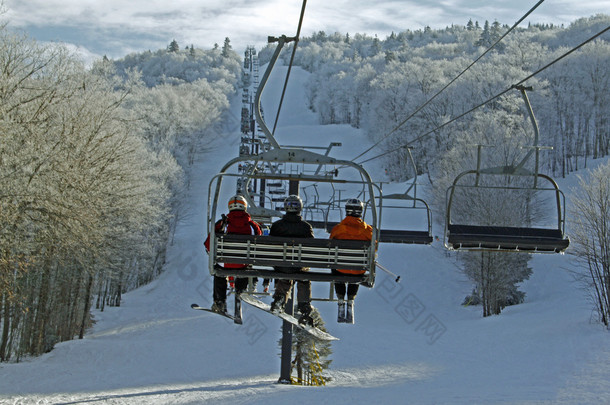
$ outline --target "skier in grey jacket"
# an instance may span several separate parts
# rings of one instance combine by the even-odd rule
[[[302,201],[297,195],[289,195],[284,202],[284,207],[286,214],[279,220],[273,223],[270,230],[270,235],[275,236],[309,238],[314,238],[313,230],[310,224],[302,219],[300,214],[303,206]],[[311,301],[311,281],[299,280],[297,283],[297,295],[298,309],[301,314],[298,322],[305,324],[313,325],[313,320],[310,314],[312,310]],[[282,311],[293,284],[293,280],[278,279],[275,283],[275,290],[271,307],[271,311]],[[276,266],[274,271],[285,273],[294,273],[307,271],[309,268],[289,267]]]

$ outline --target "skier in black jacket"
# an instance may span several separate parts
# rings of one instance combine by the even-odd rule
[[[273,223],[270,230],[270,236],[276,236],[310,238],[314,237],[312,226],[307,222],[303,220],[300,214],[303,206],[302,201],[297,195],[289,195],[284,202],[284,207],[286,214],[279,220]],[[311,282],[298,280],[297,283],[297,295],[298,309],[301,314],[299,322],[305,324],[313,325],[313,320],[310,314],[312,310],[311,301]],[[275,290],[271,307],[271,311],[282,311],[285,305],[293,284],[293,280],[278,279],[275,283]],[[308,270],[308,268],[291,267],[285,267],[277,266],[273,268],[278,272],[289,273],[303,272]]]

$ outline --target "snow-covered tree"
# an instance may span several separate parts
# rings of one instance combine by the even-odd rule
[[[89,311],[93,292],[97,285],[114,285],[116,299],[134,272],[158,271],[160,264],[151,265],[168,236],[167,227],[170,194],[165,179],[174,176],[177,166],[162,161],[160,155],[153,153],[139,133],[122,104],[137,84],[119,79],[108,67],[105,60],[88,72],[75,57],[61,47],[41,46],[28,39],[3,30],[0,51],[0,125],[2,136],[0,147],[0,175],[3,179],[3,191],[0,196],[2,223],[0,227],[0,300],[3,314],[0,359],[6,360],[28,354],[39,354],[51,349],[55,343],[82,334],[91,321]]]
[[[320,341],[307,332],[293,326],[292,352],[294,356],[292,363],[292,371],[296,373],[296,377],[293,377],[293,383],[303,385],[325,385],[331,378],[325,372],[333,361],[327,358],[332,354],[331,341]],[[317,327],[322,331],[326,332],[325,324],[318,310],[314,307],[311,314]],[[279,345],[281,348],[282,343],[280,338]]]
[[[457,175],[467,170],[472,170],[477,160],[476,149],[472,145],[481,144],[490,146],[483,155],[482,167],[515,166],[525,155],[520,147],[531,143],[528,136],[531,131],[528,120],[517,114],[499,110],[478,114],[466,132],[452,133],[455,138],[453,147],[440,158],[433,174],[435,191],[433,203],[438,211],[437,218],[445,218],[446,190],[450,187]],[[511,176],[494,176],[486,175],[479,178],[480,188],[466,187],[456,189],[451,209],[452,222],[461,224],[503,226],[531,226],[537,220],[544,217],[545,207],[534,192],[528,190],[530,179]],[[518,284],[530,277],[531,269],[526,265],[531,255],[520,253],[509,254],[494,252],[466,252],[458,256],[464,272],[475,285],[475,289],[480,296],[484,316],[499,314],[506,305],[520,303],[524,296],[518,289]],[[505,108],[509,109],[518,99],[508,99]],[[472,186],[473,175],[469,181],[464,180],[465,186]],[[531,161],[526,167],[532,169]]]
[[[232,51],[232,47],[230,44],[230,40],[227,36],[224,41],[221,53],[222,57],[227,58],[229,58],[231,55]]]
[[[606,163],[593,170],[586,176],[579,176],[579,188],[573,190],[571,203],[573,207],[571,211],[572,216],[571,225],[572,241],[574,252],[582,266],[582,272],[578,274],[586,289],[597,312],[599,319],[606,327],[610,327],[610,163]]]

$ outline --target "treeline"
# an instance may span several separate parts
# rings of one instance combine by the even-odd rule
[[[418,109],[458,75],[509,29],[497,22],[480,24],[470,21],[464,26],[455,25],[439,30],[429,29],[393,33],[385,39],[359,34],[355,35],[319,32],[299,42],[295,63],[312,73],[308,91],[308,101],[311,108],[318,113],[321,123],[346,123],[365,130],[375,143],[391,132],[404,120],[408,121],[383,141],[382,151],[394,149],[398,145],[411,144],[421,172],[431,172],[437,156],[452,147],[455,132],[470,126],[475,116],[469,114],[454,124],[428,134],[439,126],[480,104],[528,76],[608,26],[610,22],[610,15],[598,15],[577,20],[566,28],[554,25],[532,25],[514,30],[490,52],[423,109]],[[606,34],[535,76],[525,84],[535,87],[529,95],[540,125],[541,145],[550,146],[554,149],[543,154],[544,169],[555,175],[564,176],[584,165],[586,159],[607,156],[610,145],[610,131],[608,103],[610,98],[610,40]],[[484,110],[520,111],[525,116],[520,95],[515,91],[486,105]],[[398,178],[404,177],[404,169],[394,154],[384,158],[388,168]],[[274,46],[268,46],[259,53],[262,62],[270,56]],[[284,52],[283,57],[288,58],[291,52]]]
[[[180,195],[188,178],[189,162],[216,131],[240,77],[239,58],[230,48],[223,56],[220,49],[206,51],[190,48],[187,52],[166,50],[131,55],[120,61],[101,60],[88,69],[64,48],[41,45],[2,26],[0,30],[0,190],[0,361],[18,360],[25,355],[36,355],[50,350],[55,343],[83,335],[92,322],[90,306],[120,305],[121,293],[153,280],[162,269],[167,244],[176,221],[181,217]],[[197,73],[192,68],[192,59],[197,59]]]

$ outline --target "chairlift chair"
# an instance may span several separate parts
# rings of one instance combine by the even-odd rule
[[[342,184],[360,189],[364,187],[367,193],[366,201],[372,214],[373,241],[379,238],[376,199],[379,191],[367,172],[359,165],[349,161],[342,160],[300,149],[277,148],[254,156],[240,156],[229,161],[211,181],[209,186],[208,213],[208,231],[211,236],[210,241],[209,267],[211,275],[319,281],[332,281],[356,283],[371,287],[375,284],[375,244],[368,241],[335,240],[314,238],[287,238],[283,237],[215,234],[214,224],[219,215],[218,208],[221,203],[221,188],[224,179],[228,177],[246,177],[256,179]],[[260,207],[245,193],[251,216],[267,224],[271,223],[273,218],[282,215],[278,211]],[[255,169],[267,167],[267,163],[292,163],[300,170],[281,173],[271,173]],[[273,271],[273,266],[308,267],[313,269],[305,273],[286,274]],[[246,271],[221,268],[221,263],[240,263],[249,265],[252,269]],[[364,275],[331,274],[327,269],[342,269],[365,270]],[[244,167],[251,167],[252,171],[239,173],[234,169],[240,164]],[[332,168],[324,170],[317,170],[320,165]],[[338,173],[336,167],[343,167]]]
[[[391,200],[393,205],[383,204],[381,211],[387,212],[387,210],[396,208],[402,210],[420,210],[424,212],[425,217],[427,224],[426,229],[422,230],[406,229],[388,229],[384,228],[380,229],[380,235],[379,242],[386,243],[421,244],[430,244],[433,242],[432,229],[432,225],[431,211],[427,203],[423,199],[411,197],[407,193],[403,194],[390,194],[382,196],[382,200]]]
[[[538,146],[538,127],[525,92],[526,87],[515,87],[520,90],[527,107],[535,132],[534,145],[525,157],[519,164],[512,166],[493,167],[481,169],[481,151],[482,145],[478,145],[476,169],[464,171],[457,176],[447,191],[445,229],[444,234],[445,246],[451,250],[498,251],[540,253],[563,253],[569,245],[569,239],[565,234],[565,196],[559,189],[557,183],[549,176],[539,173],[539,153],[542,147]],[[460,223],[455,223],[452,218],[457,190],[467,193],[476,190],[487,190],[498,193],[505,192],[513,194],[519,193],[534,196],[546,191],[552,194],[557,219],[556,226],[543,227],[525,226],[506,226],[489,223],[484,224]],[[507,185],[499,185],[480,184],[491,176],[503,176]],[[528,170],[524,166],[527,160],[535,153],[535,166],[534,171]],[[519,179],[528,178],[530,186],[517,184]],[[473,178],[472,184],[462,180]],[[541,186],[542,181],[551,185],[546,187]]]
[[[461,173],[454,181],[447,193],[447,208],[445,232],[445,246],[451,250],[508,251],[538,253],[563,253],[569,245],[569,239],[565,234],[565,198],[554,180],[548,176],[538,173],[533,173],[526,171],[515,171],[513,167],[500,167],[481,170],[472,170]],[[553,193],[556,207],[557,226],[544,228],[538,227],[527,227],[504,226],[492,224],[471,224],[455,223],[452,219],[452,213],[454,206],[454,198],[456,190],[469,189],[486,189],[499,192],[511,190],[516,193],[521,193],[529,191],[536,193],[547,191]],[[479,184],[465,185],[459,183],[462,179],[472,175],[476,177],[501,175],[506,176],[528,176],[537,184],[541,179],[549,183],[551,187],[542,187],[538,184],[529,188],[519,187],[485,186]]]
[[[422,199],[417,197],[417,171],[411,151],[412,147],[407,147],[408,156],[412,166],[414,175],[406,191],[402,193],[384,194],[380,199],[380,212],[385,212],[396,209],[402,212],[418,210],[424,212],[426,223],[426,228],[421,230],[407,229],[380,229],[380,235],[379,242],[386,243],[425,244],[431,244],[433,240],[432,233],[432,224],[431,211],[427,203]]]

